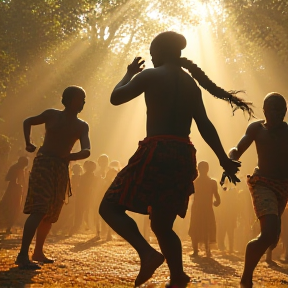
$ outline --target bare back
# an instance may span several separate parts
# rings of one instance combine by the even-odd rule
[[[266,128],[264,122],[258,122],[259,127],[258,132],[255,136],[255,142],[258,156],[258,160],[259,172],[264,175],[274,178],[282,178],[288,179],[288,127],[287,123],[283,123],[284,125],[280,128],[275,131],[271,131]]]
[[[43,152],[60,157],[67,157],[70,153],[76,141],[79,140],[81,141],[81,138],[87,134],[88,138],[88,124],[81,120],[76,117],[70,117],[63,111],[50,109],[45,111],[46,115],[45,120],[45,135],[44,142],[39,151]]]
[[[187,137],[190,133],[190,129],[193,116],[193,111],[192,107],[196,105],[192,95],[201,94],[200,90],[193,79],[179,67],[170,65],[164,65],[160,67],[148,70],[149,76],[149,81],[145,90],[145,99],[147,107],[147,136],[162,135],[174,135],[183,137]]]
[[[259,172],[263,176],[276,179],[288,179],[288,127],[287,123],[283,122],[283,124],[276,129],[272,130],[267,128],[263,120],[261,120],[250,124],[246,132],[246,134],[242,139],[238,145],[241,152],[245,149],[245,142],[249,143],[255,141],[257,151]]]

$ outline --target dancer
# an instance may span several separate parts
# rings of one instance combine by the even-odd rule
[[[139,254],[141,265],[140,271],[135,281],[135,286],[139,286],[149,279],[166,258],[170,272],[170,286],[176,285],[184,288],[191,278],[183,272],[181,242],[176,233],[172,230],[174,221],[177,215],[184,217],[187,209],[189,197],[193,192],[193,181],[197,176],[195,149],[189,138],[191,124],[193,117],[202,136],[215,152],[221,165],[229,176],[232,182],[236,183],[238,179],[235,174],[241,164],[228,158],[222,146],[215,128],[208,118],[205,111],[200,90],[191,76],[180,68],[181,66],[189,70],[195,79],[214,95],[235,104],[252,114],[250,107],[237,97],[216,86],[197,65],[184,58],[180,59],[181,51],[186,45],[185,37],[177,33],[169,31],[162,33],[155,37],[150,46],[150,51],[154,68],[142,71],[144,62],[140,57],[136,57],[128,67],[124,78],[117,84],[112,93],[110,101],[114,105],[123,104],[144,93],[147,107],[147,136],[144,140],[139,142],[139,148],[129,161],[128,165],[120,171],[103,198],[99,210],[101,216],[112,228],[116,232],[130,243]],[[162,254],[151,247],[141,234],[134,220],[125,213],[126,210],[143,214],[150,214],[151,227],[157,238]]]
[[[87,123],[77,117],[77,114],[81,112],[85,103],[85,91],[81,87],[75,86],[69,86],[64,91],[62,97],[62,102],[65,107],[63,111],[53,109],[49,109],[37,116],[31,117],[26,119],[23,124],[24,133],[26,144],[26,150],[33,153],[36,149],[36,145],[32,144],[30,138],[31,126],[36,125],[45,124],[45,128],[46,132],[43,145],[38,151],[37,155],[34,160],[32,169],[29,180],[29,187],[24,209],[24,214],[30,214],[25,223],[23,233],[21,248],[15,263],[21,268],[26,269],[39,269],[40,266],[31,261],[28,256],[29,247],[36,231],[36,243],[32,260],[47,263],[53,263],[53,259],[49,259],[44,255],[43,246],[52,224],[57,221],[64,202],[65,198],[69,192],[70,185],[69,184],[68,166],[70,161],[84,159],[90,156],[90,142],[88,133],[89,127]],[[72,148],[77,140],[80,140],[81,147],[81,151],[75,153],[71,153]]]
[[[287,110],[285,98],[280,93],[272,92],[267,95],[264,100],[263,109],[266,120],[261,120],[251,123],[248,127],[245,134],[236,147],[231,149],[229,155],[231,159],[238,160],[254,141],[256,146],[258,161],[258,167],[255,168],[253,175],[247,177],[247,181],[253,202],[255,213],[260,222],[260,227],[261,231],[259,236],[248,243],[246,248],[244,270],[241,279],[241,286],[247,288],[252,287],[253,272],[260,259],[267,249],[273,250],[276,246],[279,238],[281,227],[281,216],[284,211],[288,197],[288,152],[287,148],[288,142],[288,126],[284,119]]]

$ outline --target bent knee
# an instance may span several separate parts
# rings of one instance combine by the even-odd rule
[[[279,237],[277,232],[273,233],[265,233],[261,234],[259,238],[263,241],[268,245],[270,245],[268,246],[275,245],[276,247]]]
[[[121,209],[119,205],[119,207],[114,203],[110,202],[105,199],[103,199],[100,204],[99,209],[99,211],[98,209],[100,215],[104,220],[109,216],[119,209]],[[125,212],[125,209],[122,210]]]
[[[155,235],[159,235],[171,232],[172,228],[172,227],[167,225],[166,223],[162,223],[157,221],[154,221],[152,220],[150,225],[151,229]]]

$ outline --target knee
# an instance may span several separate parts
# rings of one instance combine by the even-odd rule
[[[164,223],[162,223],[162,224],[152,220],[151,223],[151,229],[156,236],[160,235],[164,235],[165,234],[171,230],[173,229],[168,229]]]
[[[106,219],[111,217],[110,216],[114,214],[117,209],[113,203],[106,201],[108,200],[103,199],[100,204],[99,209],[98,211],[100,216],[106,221],[108,220]]]
[[[259,238],[260,239],[269,247],[272,246],[276,247],[278,240],[278,233],[273,231],[273,233],[262,233]]]

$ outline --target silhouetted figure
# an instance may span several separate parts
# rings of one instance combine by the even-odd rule
[[[62,96],[62,102],[65,107],[64,111],[53,109],[49,109],[37,116],[31,117],[26,119],[23,124],[24,133],[26,144],[26,150],[33,153],[37,147],[31,143],[30,138],[31,126],[36,125],[45,124],[45,136],[43,146],[41,146],[34,160],[32,169],[29,180],[29,187],[24,209],[24,214],[30,214],[25,223],[24,228],[20,253],[18,255],[15,263],[21,268],[30,269],[39,269],[40,267],[29,260],[28,250],[36,231],[36,243],[34,252],[32,259],[36,261],[47,263],[54,262],[44,255],[43,248],[44,243],[53,223],[57,221],[66,197],[68,197],[69,191],[69,177],[68,166],[70,161],[82,159],[89,157],[90,153],[90,143],[88,134],[89,128],[88,124],[76,116],[81,112],[85,103],[85,92],[82,88],[75,86],[70,86],[65,89]],[[81,151],[75,153],[71,153],[72,148],[77,140],[80,140],[81,147]]]
[[[95,206],[96,208],[94,212],[94,216],[96,229],[96,236],[99,240],[101,238],[101,234],[104,235],[108,230],[107,224],[99,214],[99,209],[100,203],[106,191],[110,185],[112,181],[107,185],[106,176],[107,172],[109,169],[109,159],[108,155],[104,154],[102,154],[98,157],[97,162],[99,168],[96,172],[97,181],[97,185],[95,191],[94,200],[95,198]]]
[[[104,180],[104,187],[106,192],[116,177],[119,171],[118,171],[112,167],[116,167],[113,164],[111,168],[110,164],[109,167],[110,167],[109,169]],[[107,225],[107,223],[103,220],[101,216],[100,216],[102,221],[101,222],[102,234],[106,233],[106,241],[108,241],[112,240],[112,234],[111,236],[112,231],[111,227]],[[103,198],[103,195],[102,196]]]
[[[241,279],[241,283],[242,287],[252,287],[253,272],[260,259],[267,249],[273,250],[276,246],[279,238],[281,227],[281,216],[285,208],[288,197],[288,152],[287,148],[288,142],[288,124],[283,121],[287,110],[285,98],[278,93],[274,92],[268,94],[264,100],[263,109],[266,120],[261,120],[251,123],[248,127],[245,134],[236,147],[230,149],[230,158],[238,160],[253,142],[255,142],[257,151],[258,161],[258,167],[255,168],[253,175],[248,176],[247,182],[251,193],[255,212],[260,222],[261,231],[259,236],[249,242],[246,249],[244,270]]]
[[[166,258],[170,272],[170,285],[184,286],[191,278],[183,272],[181,242],[176,233],[172,230],[174,221],[177,215],[184,217],[187,209],[189,197],[193,192],[193,181],[197,176],[195,149],[189,139],[192,117],[196,122],[199,130],[203,138],[212,148],[219,159],[221,165],[231,177],[232,182],[239,181],[235,175],[240,164],[229,160],[222,146],[215,128],[208,118],[205,111],[200,90],[193,78],[180,67],[185,68],[207,89],[216,96],[239,105],[245,109],[251,110],[246,104],[235,96],[218,87],[205,75],[203,71],[190,61],[184,58],[180,58],[182,49],[186,47],[186,39],[181,35],[174,32],[164,32],[155,37],[150,46],[150,51],[154,68],[142,71],[144,62],[140,57],[136,57],[128,67],[124,78],[117,84],[112,93],[110,100],[113,105],[123,104],[144,93],[147,107],[147,136],[144,140],[139,142],[139,147],[134,155],[130,159],[128,165],[120,171],[102,200],[99,211],[104,220],[121,236],[129,242],[139,254],[141,265],[140,271],[134,285],[139,286],[149,279]],[[128,210],[142,214],[150,214],[151,222],[151,227],[157,238],[163,255],[151,247],[139,231],[136,222],[124,212]]]
[[[246,176],[242,178],[239,186],[236,187],[240,189],[237,194],[236,204],[237,216],[237,225],[234,236],[235,240],[235,244],[234,246],[236,251],[244,255],[247,243],[253,236],[254,238],[252,227],[257,228],[253,226],[259,226],[253,224],[258,224],[258,221],[255,223],[255,215],[254,211],[249,190],[245,180],[246,180]],[[258,232],[256,235],[260,234]]]
[[[238,208],[237,197],[238,199],[238,188],[231,184],[226,180],[222,188],[222,192],[220,193],[221,201],[221,205],[219,208],[217,222],[217,236],[218,248],[222,251],[227,250],[227,247],[225,245],[225,239],[227,235],[228,241],[228,250],[229,254],[234,252],[234,239],[235,239],[234,235],[237,224]]]
[[[21,211],[21,206],[23,199],[22,200],[23,194],[23,187],[25,183],[24,169],[28,166],[28,158],[23,156],[18,158],[18,162],[12,165],[9,170],[5,178],[6,181],[9,182],[6,190],[0,202],[0,225],[6,229],[6,233],[8,234],[12,233],[11,230],[12,227],[15,223]]]
[[[75,214],[74,224],[69,234],[71,236],[79,231],[80,227],[86,222],[86,227],[90,226],[89,225],[89,218],[90,206],[93,198],[93,194],[95,193],[96,182],[96,178],[94,172],[96,169],[96,163],[88,160],[84,162],[83,166],[84,172],[80,177],[79,189],[80,193],[76,193]]]
[[[189,234],[192,240],[193,254],[194,257],[198,256],[198,244],[202,243],[205,245],[206,255],[207,257],[211,257],[210,244],[216,243],[216,224],[213,206],[218,207],[220,204],[220,197],[218,193],[218,189],[216,180],[210,178],[208,174],[209,168],[209,164],[205,161],[201,161],[198,165],[199,176],[194,182],[194,186],[195,190],[194,199],[191,209],[191,216]],[[216,200],[213,203],[213,198]]]

